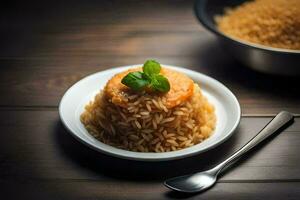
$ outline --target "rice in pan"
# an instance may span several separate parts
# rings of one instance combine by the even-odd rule
[[[189,87],[191,94],[181,99],[187,90],[181,90],[187,81],[183,84],[177,76],[183,76],[191,81],[191,79],[179,73],[169,69],[163,69],[162,72],[169,80],[171,89],[168,93],[150,93],[145,90],[136,92],[129,89],[118,81],[131,71],[137,71],[139,67],[117,75],[110,80],[104,89],[97,94],[92,102],[87,105],[84,112],[81,116],[81,121],[92,136],[104,143],[115,147],[131,151],[140,152],[165,152],[178,150],[192,146],[201,142],[210,136],[215,128],[216,118],[214,108],[202,94],[199,86],[193,82]],[[181,94],[176,96],[179,92]]]

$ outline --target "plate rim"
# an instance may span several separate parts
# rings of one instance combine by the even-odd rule
[[[227,93],[230,94],[230,99],[234,101],[234,104],[237,109],[237,118],[234,124],[228,132],[227,134],[222,137],[217,141],[211,145],[204,149],[200,149],[192,152],[176,155],[176,151],[170,152],[159,153],[155,153],[155,155],[169,153],[173,153],[174,155],[167,157],[139,157],[130,155],[126,155],[126,152],[130,154],[131,153],[143,155],[148,155],[153,153],[138,152],[134,152],[113,147],[119,151],[124,151],[124,153],[120,154],[116,152],[112,152],[106,149],[104,149],[94,144],[88,142],[83,138],[82,138],[76,133],[72,129],[66,122],[63,117],[62,105],[69,92],[79,84],[94,76],[96,76],[102,73],[108,73],[112,71],[118,71],[114,73],[118,73],[127,68],[131,68],[141,66],[144,64],[135,64],[133,65],[127,65],[114,67],[104,70],[92,73],[82,78],[66,89],[60,100],[58,109],[59,113],[60,120],[65,128],[69,133],[71,135],[78,141],[92,149],[109,156],[122,159],[138,161],[148,161],[152,162],[163,161],[176,160],[194,156],[203,153],[216,147],[220,145],[230,138],[233,134],[237,128],[240,123],[242,113],[240,104],[237,98],[233,92],[221,82],[211,77],[200,72],[196,71],[186,68],[173,65],[169,65],[161,64],[164,68],[165,67],[177,70],[178,69],[183,73],[187,72],[195,74],[197,76],[201,76],[206,79],[213,81],[226,90]],[[108,145],[102,142],[97,140],[99,142],[105,145]]]

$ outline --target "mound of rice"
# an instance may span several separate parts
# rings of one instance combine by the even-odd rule
[[[201,93],[199,86],[195,84],[192,96],[182,103],[172,108],[167,109],[166,100],[163,95],[150,95],[145,92],[138,93],[127,97],[127,107],[125,108],[112,103],[111,99],[107,97],[103,91],[96,95],[95,99],[87,105],[84,112],[81,116],[81,121],[85,126],[89,133],[97,139],[106,144],[119,148],[131,151],[142,152],[165,152],[178,150],[198,144],[210,136],[215,128],[216,118],[214,108]]]
[[[251,1],[247,1],[233,8],[226,8],[223,16],[216,16],[215,20],[219,30],[229,36],[250,42],[273,47],[288,49],[300,50],[300,0],[255,0]]]

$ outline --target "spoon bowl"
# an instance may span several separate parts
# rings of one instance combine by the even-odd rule
[[[182,176],[170,179],[165,181],[164,184],[167,187],[173,190],[181,192],[192,193],[199,192],[205,190],[214,185],[217,179],[217,177],[216,170],[213,169],[201,172],[195,174]]]

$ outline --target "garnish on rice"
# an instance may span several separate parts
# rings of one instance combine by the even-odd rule
[[[144,71],[140,72],[142,71],[129,72],[121,81],[121,83],[125,85],[135,91],[139,91],[144,90],[150,91],[167,92],[170,90],[170,84],[167,78],[160,74],[161,68],[160,63],[154,60],[147,60],[144,64],[142,70]]]
[[[103,90],[96,95],[93,101],[86,106],[84,111],[81,115],[81,121],[90,134],[103,143],[119,148],[131,151],[146,152],[163,152],[174,151],[186,148],[202,142],[212,134],[216,124],[216,118],[214,108],[202,93],[200,87],[189,77],[184,74],[172,69],[163,67],[157,61],[151,60],[147,60],[143,66],[132,68],[116,74],[108,81]]]

